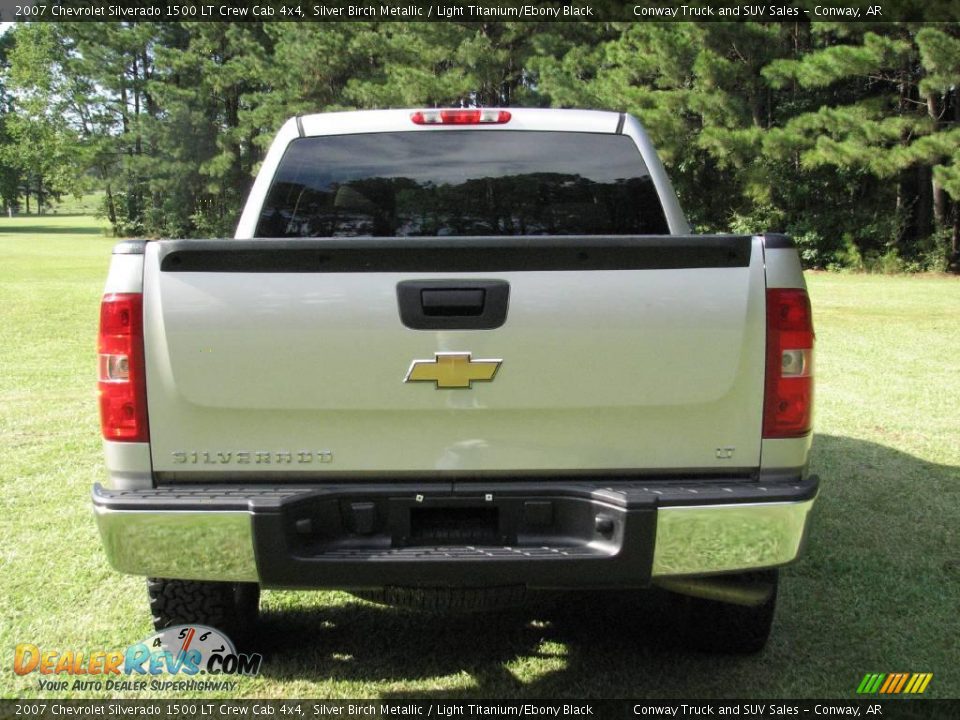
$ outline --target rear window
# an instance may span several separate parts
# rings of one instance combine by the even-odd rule
[[[459,130],[363,134],[301,138],[292,142],[285,153],[269,190],[257,229],[256,237],[299,237],[520,235],[665,234],[669,232],[655,188],[635,143],[628,136],[563,132]]]

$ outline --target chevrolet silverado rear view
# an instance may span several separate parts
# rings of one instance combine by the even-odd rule
[[[689,597],[688,628],[700,643],[722,650],[758,650],[771,632],[779,567],[798,557],[818,484],[806,471],[811,437],[813,326],[797,252],[787,236],[692,235],[659,159],[638,121],[620,112],[513,109],[397,110],[321,114],[294,118],[281,128],[254,183],[234,239],[123,241],[115,248],[101,311],[98,377],[108,480],[94,489],[96,516],[109,560],[120,571],[147,576],[156,626],[202,622],[239,635],[255,618],[260,588],[343,589],[386,602],[432,607],[485,608],[516,602],[528,590],[643,590],[653,585]]]

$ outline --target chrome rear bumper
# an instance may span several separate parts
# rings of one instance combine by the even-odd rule
[[[251,514],[244,511],[117,510],[101,504],[95,504],[95,515],[107,557],[113,567],[121,572],[152,577],[201,580],[258,581],[252,534]]]
[[[781,566],[794,560],[801,551],[817,489],[817,477],[786,483],[730,483],[664,484],[571,483],[527,482],[489,486],[464,485],[453,490],[450,483],[423,485],[252,487],[247,486],[185,487],[111,491],[95,485],[93,497],[97,521],[109,561],[118,570],[132,574],[185,579],[259,582],[268,587],[360,588],[403,584],[474,585],[519,583],[541,588],[600,587],[643,587],[656,579],[733,572]],[[486,543],[410,541],[409,519],[416,508],[496,508],[500,515],[501,542]],[[531,509],[543,517],[530,522]]]

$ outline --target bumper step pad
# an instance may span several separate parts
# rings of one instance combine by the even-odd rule
[[[738,571],[786,564],[799,554],[818,483],[816,476],[777,482],[721,479],[687,480],[545,479],[508,481],[356,483],[274,486],[243,485],[167,486],[141,490],[108,490],[95,485],[93,500],[108,556],[117,569],[135,574],[186,579],[257,581],[266,587],[364,589],[395,585],[473,587],[516,584],[533,588],[644,587],[655,577]],[[462,542],[449,542],[458,530],[447,526],[451,517],[473,524]]]

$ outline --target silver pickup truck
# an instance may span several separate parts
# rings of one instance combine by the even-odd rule
[[[262,588],[343,589],[386,602],[441,608],[493,607],[518,600],[527,589],[666,589],[686,597],[690,639],[724,651],[761,649],[771,631],[779,568],[799,556],[819,481],[806,470],[811,439],[813,326],[797,251],[785,235],[691,235],[663,167],[638,120],[624,113],[569,110],[432,109],[333,113],[296,117],[282,126],[256,178],[234,239],[129,241],[116,245],[103,299],[99,340],[99,389],[107,478],[92,491],[97,520],[109,561],[120,571],[147,576],[156,627],[202,622],[236,635],[252,625]]]

